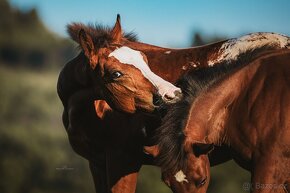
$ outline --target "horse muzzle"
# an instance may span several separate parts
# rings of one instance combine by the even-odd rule
[[[181,100],[183,95],[181,89],[177,88],[179,89],[177,89],[172,92],[166,92],[162,97],[163,102],[166,104],[173,104]]]

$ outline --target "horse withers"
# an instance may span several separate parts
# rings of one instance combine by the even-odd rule
[[[265,56],[259,58],[248,64],[236,63],[229,65],[225,64],[208,69],[200,69],[185,76],[180,85],[184,94],[184,99],[180,102],[171,106],[158,133],[159,147],[158,157],[163,170],[181,170],[186,167],[192,153],[198,157],[215,151],[215,147],[224,146],[228,147],[228,154],[242,167],[250,171],[252,176],[252,192],[289,192],[290,166],[290,72],[290,50],[274,51]],[[168,148],[172,153],[168,156]]]

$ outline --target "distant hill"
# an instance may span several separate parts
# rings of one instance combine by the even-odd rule
[[[71,58],[74,51],[74,46],[72,42],[66,39],[59,37],[48,30],[39,18],[37,10],[34,8],[25,12],[11,6],[7,0],[0,0],[0,64],[3,64],[11,66],[19,66],[33,68],[44,68],[57,67],[63,65],[68,58]]]

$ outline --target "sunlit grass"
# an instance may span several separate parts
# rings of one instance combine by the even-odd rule
[[[139,173],[138,180],[138,184],[136,193],[148,193],[146,192],[155,193],[169,193],[172,191],[162,182],[161,177],[161,173],[159,168],[154,166],[144,166],[141,168],[141,172]]]

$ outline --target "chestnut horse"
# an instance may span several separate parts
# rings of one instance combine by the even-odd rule
[[[240,60],[245,55],[250,54],[247,58],[253,59],[259,56],[266,50],[280,49],[288,46],[288,38],[279,34],[264,33],[251,34],[238,39],[232,39],[205,46],[185,49],[172,49],[159,47],[137,42],[133,34],[123,34],[120,22],[119,15],[113,29],[99,26],[88,26],[81,24],[73,24],[68,26],[68,31],[73,40],[79,43],[81,50],[80,54],[66,65],[61,72],[58,81],[58,94],[64,105],[63,121],[68,134],[71,145],[76,152],[90,161],[91,169],[96,186],[97,192],[122,192],[121,188],[126,187],[127,192],[135,192],[136,173],[143,163],[148,161],[141,147],[146,144],[144,137],[150,135],[150,128],[155,128],[158,123],[157,119],[156,125],[148,124],[147,118],[135,112],[139,111],[152,112],[160,102],[173,103],[179,100],[182,95],[179,88],[171,84],[190,69],[197,69],[201,66],[211,66],[215,63],[223,61]],[[131,114],[120,113],[114,110],[126,112]],[[229,54],[232,49],[234,54]]]
[[[192,155],[199,157],[206,155],[216,147],[223,146],[228,147],[228,154],[242,167],[250,171],[252,176],[252,192],[289,192],[290,170],[290,50],[274,51],[253,61],[249,64],[238,62],[229,65],[225,64],[217,65],[212,68],[206,68],[188,73],[179,83],[184,94],[184,100],[170,106],[161,126],[157,133],[159,153],[158,158],[163,170],[176,171],[185,169]]]

